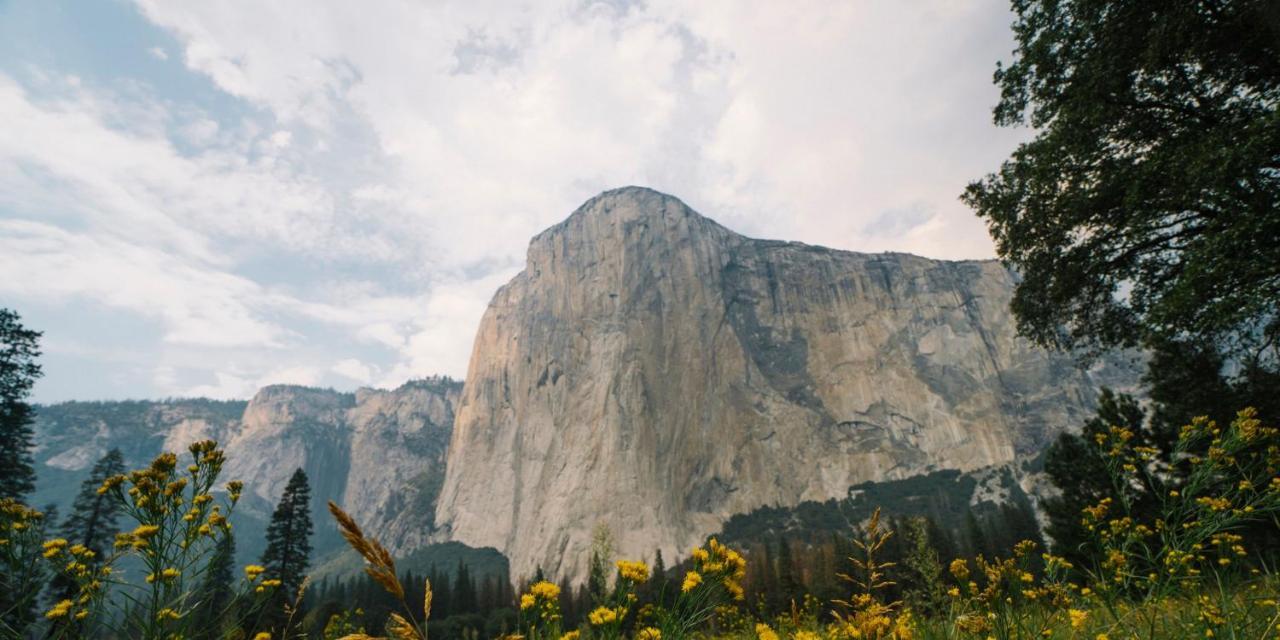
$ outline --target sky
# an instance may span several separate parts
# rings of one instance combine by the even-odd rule
[[[991,0],[877,0],[515,1],[0,0],[0,306],[17,309],[27,326],[42,331],[44,377],[34,389],[35,401],[178,397],[247,398],[265,384],[287,383],[338,388],[391,387],[428,374],[464,378],[477,325],[494,291],[523,268],[528,240],[602,190],[643,184],[667,193],[741,234],[861,251],[904,251],[947,260],[993,257],[984,223],[957,199],[967,183],[995,169],[1029,132],[992,125],[994,65],[1013,50],[1008,4]]]

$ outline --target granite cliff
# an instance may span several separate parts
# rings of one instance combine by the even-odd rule
[[[394,390],[361,389],[353,393],[284,385],[263,387],[250,401],[181,400],[112,402],[72,402],[38,408],[36,427],[38,483],[33,503],[68,506],[87,469],[111,447],[121,448],[129,465],[142,465],[162,451],[184,452],[191,442],[208,438],[219,441],[229,458],[222,477],[243,480],[247,489],[238,510],[238,548],[244,558],[253,558],[260,549],[263,528],[294,469],[303,468],[309,476],[313,499],[313,519],[317,525],[315,544],[317,558],[342,546],[324,506],[327,499],[338,502],[397,551],[420,547],[433,530],[434,503],[443,477],[446,452],[462,383],[445,379],[411,381]]]
[[[1017,277],[995,261],[939,261],[903,254],[866,254],[743,237],[698,214],[677,199],[648,189],[627,188],[603,193],[531,241],[525,269],[495,294],[479,328],[454,427],[444,482],[435,516],[441,537],[498,549],[510,557],[513,576],[530,575],[538,565],[553,576],[584,577],[592,529],[601,523],[612,529],[623,556],[677,558],[733,516],[760,507],[844,497],[855,483],[904,478],[941,469],[969,470],[1004,464],[1042,447],[1058,430],[1085,420],[1100,384],[1125,386],[1132,378],[1127,368],[1105,365],[1081,371],[1070,358],[1035,348],[1017,336],[1007,307]]]

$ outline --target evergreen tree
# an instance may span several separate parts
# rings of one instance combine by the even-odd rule
[[[112,449],[96,463],[82,484],[73,504],[71,512],[58,528],[58,535],[73,544],[80,544],[93,551],[97,559],[101,559],[106,551],[112,548],[115,535],[120,531],[117,522],[120,508],[111,497],[97,492],[107,478],[124,473],[125,469],[123,456],[119,449]],[[50,596],[54,602],[75,597],[78,589],[74,582],[58,573],[50,586]],[[46,519],[51,522],[56,518],[46,511]]]
[[[235,572],[235,546],[234,535],[229,531],[218,541],[203,579],[197,589],[203,603],[195,610],[203,623],[197,627],[204,638],[223,638],[229,629],[224,628],[223,624],[234,594]]]
[[[970,556],[982,555],[988,558],[994,557],[993,548],[981,523],[972,509],[968,509],[966,515],[966,535],[968,542]]]
[[[471,580],[470,573],[465,563],[460,558],[454,578],[454,614],[474,613],[476,609],[476,602],[475,585]]]
[[[1046,452],[1045,471],[1053,483],[1063,491],[1060,495],[1045,501],[1044,508],[1049,520],[1048,534],[1054,541],[1054,552],[1085,568],[1084,560],[1091,555],[1090,542],[1092,538],[1081,522],[1081,509],[1114,494],[1116,487],[1110,482],[1105,461],[1093,442],[1095,436],[1107,433],[1112,426],[1128,428],[1134,435],[1136,445],[1154,446],[1160,438],[1145,427],[1145,413],[1134,398],[1104,389],[1100,398],[1098,413],[1085,424],[1080,434],[1063,433]],[[1135,514],[1152,515],[1157,495],[1143,487],[1131,486],[1127,488]]]
[[[933,615],[945,610],[948,603],[942,565],[933,542],[929,539],[929,524],[924,518],[910,518],[900,530],[904,531],[903,538],[906,542],[907,550],[902,566],[908,579],[905,582],[904,599],[913,611],[929,615]]]
[[[649,584],[650,601],[662,606],[666,605],[669,597],[673,594],[668,594],[666,588],[667,584],[666,567],[661,549],[657,549],[655,553],[655,558]]]
[[[310,561],[312,524],[310,510],[310,491],[307,476],[300,467],[292,475],[272,516],[266,535],[267,546],[260,563],[266,568],[266,577],[280,580],[281,584],[273,603],[274,613],[282,612],[284,604],[292,602],[306,574]]]
[[[41,366],[35,361],[40,355],[38,343],[41,333],[24,327],[18,314],[12,310],[0,308],[0,497],[20,500],[34,489],[35,474],[32,455],[33,441],[32,421],[33,410],[26,400],[36,379],[42,375]]]
[[[608,595],[607,591],[608,577],[606,566],[599,552],[593,550],[590,559],[589,564],[587,588],[592,602],[597,604],[604,603]]]
[[[795,573],[795,560],[792,554],[791,546],[786,536],[782,535],[779,539],[777,565],[777,578],[778,600],[777,604],[781,610],[789,610],[792,602],[797,602],[801,599],[802,587]]]

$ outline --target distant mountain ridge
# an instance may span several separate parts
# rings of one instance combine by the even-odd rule
[[[324,507],[328,499],[339,503],[396,550],[422,547],[434,529],[434,502],[441,483],[456,402],[463,384],[445,377],[411,381],[393,390],[360,389],[352,393],[288,385],[263,387],[250,401],[183,400],[102,402],[71,402],[37,407],[35,455],[39,477],[33,503],[69,505],[86,471],[110,448],[120,447],[130,465],[143,465],[162,451],[185,452],[190,442],[214,438],[226,449],[227,461],[222,478],[243,480],[247,489],[237,512],[238,548],[242,557],[254,558],[261,543],[261,532],[293,469],[302,468],[308,474],[312,488],[317,557],[342,545]]]

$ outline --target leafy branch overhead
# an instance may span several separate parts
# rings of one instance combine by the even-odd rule
[[[1120,3],[1097,0],[1016,0],[1014,31],[1018,46],[1012,63],[995,71],[1002,97],[995,109],[995,123],[1005,126],[1031,125],[1036,137],[1020,146],[998,171],[969,185],[961,198],[987,220],[1000,257],[1023,275],[1012,304],[1021,332],[1044,345],[1087,349],[1138,345],[1151,337],[1208,339],[1238,353],[1275,352],[1280,308],[1280,26],[1280,4],[1266,0],[1191,3],[1154,0]]]

